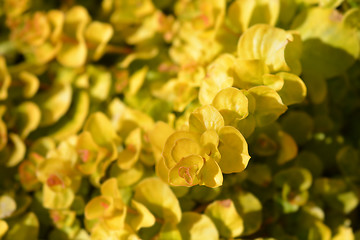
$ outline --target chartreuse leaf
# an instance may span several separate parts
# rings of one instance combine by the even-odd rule
[[[40,93],[35,96],[34,101],[39,107],[41,111],[41,119],[40,126],[47,126],[53,124],[59,120],[68,110],[71,104],[72,98],[72,87],[68,84],[61,84],[53,86],[51,89]]]
[[[219,161],[219,165],[223,173],[228,173],[239,172],[243,171],[246,167],[250,158],[248,152],[248,148],[247,143],[245,139],[238,130],[230,126],[225,126],[220,129],[219,134],[220,143],[219,146],[219,151],[221,155],[221,160]]]
[[[8,230],[9,228],[9,227],[6,221],[0,219],[0,238],[2,238]]]
[[[198,108],[192,112],[189,118],[189,127],[190,131],[192,131],[202,133],[207,130],[214,129],[217,133],[220,129],[220,128],[224,126],[224,119],[216,108],[210,105],[205,105],[205,106]]]
[[[2,195],[0,198],[0,219],[4,219],[10,217],[16,209],[17,208],[16,203],[14,199],[7,195]]]
[[[159,160],[163,151],[164,146],[166,142],[166,141],[169,137],[174,131],[169,125],[164,122],[158,121],[154,126],[152,130],[148,132],[149,141],[150,141],[152,148],[152,150],[156,160]]]
[[[304,73],[310,75],[320,75],[320,77],[329,78],[340,74],[350,67],[358,57],[360,52],[359,50],[360,46],[356,33],[353,29],[345,27],[341,23],[342,15],[338,11],[330,8],[321,8],[308,8],[297,16],[297,18],[293,21],[292,28],[300,32],[303,40],[303,50],[301,60]],[[316,24],[320,21],[323,24]]]
[[[90,16],[85,8],[81,6],[75,6],[69,10],[68,9],[64,22],[64,34],[68,39],[68,41],[64,41],[57,55],[57,60],[63,65],[69,67],[80,67],[85,63],[87,55],[87,49],[84,37],[84,31],[87,24],[90,20]]]
[[[98,145],[102,146],[107,147],[113,143],[113,141],[120,141],[119,137],[116,133],[115,130],[107,116],[101,112],[97,112],[90,115],[90,116],[87,120],[84,127],[84,131],[89,131],[93,137],[93,138]]]
[[[207,130],[201,135],[200,140],[200,145],[202,146],[201,151],[201,155],[207,157],[205,156],[210,156],[217,160],[218,161],[221,157],[220,153],[218,149],[219,141],[219,137],[218,133],[213,130]]]
[[[323,240],[327,240],[331,239],[331,231],[329,227],[322,222],[322,221],[307,217],[308,218],[303,218],[299,220],[299,226],[297,229],[296,234],[299,238],[300,239]]]
[[[304,111],[295,111],[297,110],[289,112],[281,119],[281,124],[284,131],[292,136],[297,143],[297,144],[301,145],[307,142],[312,137],[314,129],[314,122],[312,118]],[[292,127],[296,125],[296,128]]]
[[[219,234],[217,228],[207,215],[201,214],[194,212],[184,212],[182,218],[181,222],[177,226],[181,234],[182,240],[187,240],[206,239],[213,240],[219,239]]]
[[[312,183],[312,176],[310,172],[306,169],[298,167],[293,167],[295,168],[291,168],[280,171],[274,176],[274,184],[279,187],[283,187],[286,183],[291,189],[300,191],[304,191],[310,188],[310,187]]]
[[[131,97],[137,94],[137,93],[143,85],[147,74],[149,70],[150,69],[146,66],[144,66],[144,67],[132,74],[129,80],[129,87],[127,91],[126,92],[126,97]]]
[[[9,137],[10,143],[8,143],[6,147],[1,151],[0,152],[0,158],[3,163],[8,167],[14,167],[24,159],[26,151],[26,146],[22,139],[16,134],[10,132]]]
[[[334,9],[336,8],[344,2],[344,0],[319,0],[319,5],[324,8],[329,8]]]
[[[110,24],[98,22],[99,21],[92,21],[87,27],[84,34],[85,34],[85,38],[87,42],[89,42],[93,45],[95,49],[93,50],[90,48],[89,54],[92,55],[92,60],[97,60],[101,58],[105,51],[106,43],[110,40],[113,35],[114,30]]]
[[[30,98],[34,96],[38,90],[39,88],[40,83],[38,78],[33,74],[26,71],[22,71],[19,75],[19,79],[25,84],[23,91],[23,96],[26,98]]]
[[[198,142],[199,141],[194,141],[193,139],[185,138],[181,138],[176,141],[172,149],[171,154],[172,157],[175,162],[177,163],[185,157],[189,156],[190,155],[196,155],[200,154],[201,148],[201,147]]]
[[[342,22],[346,27],[352,28],[358,31],[360,30],[360,23],[359,25],[360,19],[359,15],[360,11],[360,8],[358,7],[356,8],[352,8],[347,11],[344,16]]]
[[[113,203],[111,197],[107,196],[99,196],[90,200],[86,206],[85,211],[85,215],[86,219],[91,220],[97,219],[100,218],[105,215],[110,215],[112,210],[113,206],[112,205]],[[112,208],[109,208],[111,206]]]
[[[138,162],[131,168],[127,170],[120,169],[117,165],[112,165],[112,166],[110,170],[110,176],[116,178],[118,183],[119,188],[120,187],[125,187],[130,186],[134,184],[140,180],[143,177],[144,173],[144,165]]]
[[[220,90],[232,86],[234,80],[232,76],[232,71],[234,64],[235,59],[232,55],[228,54],[223,54],[213,61],[207,68],[207,72],[205,78],[201,82],[201,84],[198,98],[202,105],[211,104],[213,99]]]
[[[22,239],[38,239],[39,229],[39,222],[36,215],[32,212],[29,212],[23,216],[19,218],[14,219],[13,221],[9,222],[9,229],[6,235],[5,240]]]
[[[343,226],[339,226],[336,231],[335,237],[334,235],[332,239],[333,240],[340,240],[344,239],[355,240],[355,236],[353,232],[353,229],[350,227]]]
[[[133,213],[129,210],[126,221],[129,222],[133,229],[137,231],[141,228],[146,227],[150,227],[154,225],[155,223],[155,218],[153,214],[142,204],[132,199],[131,203],[131,207],[135,209],[137,211]]]
[[[43,187],[43,206],[50,209],[62,209],[69,208],[71,205],[75,197],[75,195],[72,189],[70,188],[66,188],[62,189],[59,191],[54,191],[48,184],[44,184]]]
[[[296,37],[282,29],[263,24],[257,24],[250,28],[240,37],[237,48],[238,58],[242,60],[250,60],[255,59],[262,60],[267,66],[270,72],[289,71],[299,74],[298,66],[299,56],[295,55],[295,56],[286,54],[286,52],[292,50],[292,48],[299,48],[299,43],[288,44],[293,41],[297,41]]]
[[[213,188],[221,186],[223,182],[223,175],[218,163],[216,162],[214,158],[210,157],[205,161],[203,166],[200,172],[199,173],[199,177],[201,180],[199,184],[202,185]]]
[[[99,101],[105,101],[109,96],[111,90],[112,78],[111,73],[99,67],[96,67],[91,65],[87,67],[87,72],[89,75],[90,80],[89,93],[91,97]]]
[[[177,226],[177,225],[171,222],[165,222],[162,226],[158,235],[159,239],[160,240],[172,239],[173,240],[182,240],[182,237],[180,231]]]
[[[90,103],[90,98],[88,92],[84,90],[79,90],[81,91],[76,92],[72,102],[72,105],[68,113],[65,118],[61,118],[48,132],[48,136],[50,136],[56,140],[61,140],[74,134],[78,132],[82,127],[88,115]]]
[[[11,76],[8,72],[5,59],[3,56],[0,56],[0,100],[4,100],[7,99],[8,95],[8,88],[10,87],[11,81]]]
[[[173,109],[178,112],[182,112],[189,104],[191,102],[197,97],[197,92],[195,88],[194,89],[194,84],[189,81],[187,80],[189,79],[184,80],[179,78],[177,79],[172,79],[168,81],[158,89],[153,89],[152,91],[153,95],[160,99],[170,102],[173,104]]]
[[[96,220],[94,219],[102,220],[107,228],[111,230],[120,230],[124,227],[126,215],[127,208],[120,199],[109,196],[102,195],[94,198],[89,202],[85,208],[85,215],[88,220]]]
[[[155,172],[158,177],[165,182],[168,182],[168,177],[169,169],[166,165],[165,160],[164,158],[160,158],[155,166]]]
[[[38,106],[34,103],[29,101],[26,101],[22,103],[16,108],[15,119],[16,117],[15,123],[17,127],[20,134],[19,134],[22,139],[26,138],[29,134],[31,132],[35,130],[39,125],[41,118],[41,112]]]
[[[284,113],[287,109],[286,105],[284,105],[280,97],[276,91],[271,88],[264,86],[260,86],[254,87],[247,91],[255,98],[255,104],[256,106],[254,114],[256,122],[259,126],[263,126],[269,124],[277,119],[280,115]]]
[[[294,74],[290,73],[282,72],[277,74],[277,76],[279,76],[284,80],[284,84],[280,91],[277,92],[280,96],[284,104],[288,106],[289,105],[293,104],[300,103],[305,99],[307,92],[307,91],[306,87],[304,83],[299,77]]]
[[[193,153],[187,150],[189,149],[181,149],[180,147],[179,151],[175,152],[176,151],[172,149],[176,146],[177,142],[177,141],[181,140],[182,144],[191,143],[197,143],[199,138],[199,135],[195,133],[191,132],[183,131],[177,131],[175,132],[169,136],[165,143],[165,145],[163,151],[163,157],[165,165],[168,169],[172,168],[177,163],[173,157],[173,150],[174,152],[174,156],[178,157],[178,159],[182,159],[180,158],[187,155],[185,154],[190,152],[190,154]],[[195,144],[195,147],[191,146],[193,149],[198,150],[197,146]]]
[[[237,210],[239,214],[242,218],[244,221],[244,230],[242,234],[240,234],[244,236],[252,234],[259,230],[261,226],[262,222],[262,205],[258,198],[251,193],[249,192],[245,192],[241,191],[235,195],[232,199]]]
[[[211,218],[219,232],[220,236],[227,238],[233,238],[238,236],[242,234],[244,230],[244,225],[242,217],[237,212],[233,202],[230,198],[225,200],[221,200],[215,201],[208,206],[205,211],[206,215]]]
[[[304,150],[299,153],[299,154],[296,158],[296,164],[301,167],[308,169],[311,173],[314,179],[315,178],[320,177],[322,173],[324,168],[322,160],[315,154],[314,153],[309,151]]]
[[[280,147],[277,158],[277,163],[281,165],[295,158],[298,152],[298,147],[296,143],[292,137],[290,135],[283,131],[280,131],[278,132],[279,144]]]
[[[302,75],[305,84],[306,84],[308,91],[308,95],[310,99],[314,104],[318,104],[322,103],[325,99],[327,95],[328,90],[327,87],[326,79],[318,73],[309,74],[305,73]]]
[[[346,146],[342,148],[341,148],[339,152],[337,153],[336,158],[337,163],[339,168],[344,175],[354,181],[355,180],[359,180],[360,175],[360,160],[359,153],[357,150],[350,146]]]
[[[294,1],[280,0],[280,10],[278,20],[278,25],[281,26],[288,26],[291,22],[293,19],[294,15],[295,15],[298,8],[298,2],[296,1]]]
[[[0,106],[0,151],[6,146],[8,139],[7,125],[5,123],[2,118],[3,118],[3,116],[6,111],[6,107],[4,106]]]
[[[247,179],[248,179],[252,182],[260,186],[266,187],[267,186],[271,183],[272,179],[272,174],[271,170],[269,166],[265,164],[251,164],[244,173],[247,173]]]
[[[256,120],[253,114],[249,114],[246,118],[236,122],[235,126],[241,133],[245,138],[248,138],[254,132],[256,125]]]
[[[280,1],[278,0],[273,1],[259,0],[251,1],[253,0],[236,0],[230,5],[228,11],[227,16],[229,19],[230,24],[234,27],[237,32],[243,32],[249,27],[255,24],[262,23],[271,25],[275,25],[277,21],[280,9]]]
[[[103,150],[101,149],[100,149],[93,139],[91,134],[89,132],[85,131],[78,136],[78,139],[76,147],[76,148],[78,155],[79,160],[78,163],[78,168],[82,173],[86,175],[88,174],[92,174],[96,169],[98,162],[102,159],[100,154],[99,151]],[[104,153],[103,156],[105,155]]]
[[[187,157],[183,158],[179,161],[177,163],[169,172],[169,182],[171,185],[178,186],[191,186],[199,184],[200,180],[198,177],[198,175],[201,169],[204,165],[204,160],[198,155],[190,155]]]
[[[218,92],[213,101],[212,104],[221,114],[223,117],[226,125],[230,124],[236,120],[240,120],[246,118],[248,114],[248,100],[244,93],[236,88],[230,87],[232,88],[226,88]]]
[[[140,182],[135,188],[134,198],[133,199],[142,204],[150,210],[155,216],[171,222],[176,223],[180,222],[181,218],[181,211],[180,206],[178,200],[167,184],[158,178],[154,177],[150,177],[152,178],[147,178]]]
[[[236,75],[236,77],[234,80],[233,86],[239,88],[243,88],[247,89],[251,87],[261,85],[263,82],[262,76],[267,73],[269,72],[269,70],[263,60],[255,59],[236,59],[236,63],[234,66],[234,71]]]
[[[205,203],[210,202],[216,198],[221,192],[221,188],[211,188],[204,186],[192,186],[194,187],[190,188],[190,197],[198,202]]]
[[[117,165],[118,163],[119,168],[124,169],[129,169],[133,167],[133,166],[138,160],[142,146],[142,142],[141,138],[142,136],[140,128],[137,128],[130,132],[125,142],[126,147],[123,151],[119,153],[118,158]]]

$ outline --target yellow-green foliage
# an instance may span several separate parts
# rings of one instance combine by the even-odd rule
[[[360,239],[359,203],[360,199],[360,60],[360,2],[356,0],[73,0],[66,1],[43,0],[2,0],[0,4],[0,239],[9,240],[45,239],[56,240],[150,239],[173,240],[230,239],[353,240]]]

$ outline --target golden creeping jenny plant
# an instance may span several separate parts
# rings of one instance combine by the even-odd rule
[[[160,174],[168,177],[167,181],[172,185],[177,186],[182,186],[205,185],[209,187],[217,187],[222,185],[223,179],[222,172],[227,173],[240,172],[244,170],[250,158],[248,152],[246,140],[236,128],[229,126],[224,126],[224,120],[220,113],[212,106],[208,105],[194,110],[189,117],[189,131],[177,131],[170,135],[165,143],[162,155],[163,157],[158,164],[162,164],[164,169],[158,171],[168,171]]]
[[[359,203],[360,180],[359,123],[360,61],[360,4],[358,0],[120,0],[90,0],[56,1],[0,0],[0,239],[9,240],[45,239],[56,240],[75,239],[88,240],[169,239],[173,240],[226,239],[356,240],[360,237]]]

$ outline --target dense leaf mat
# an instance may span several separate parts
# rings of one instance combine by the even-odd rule
[[[360,60],[360,0],[55,0],[2,0],[0,4],[0,239],[9,240],[45,239],[50,240],[106,240],[167,240],[268,239],[291,240],[360,240]]]

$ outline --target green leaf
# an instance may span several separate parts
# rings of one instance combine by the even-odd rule
[[[235,206],[239,214],[242,218],[244,222],[244,230],[242,234],[240,235],[244,236],[252,234],[259,230],[261,226],[263,217],[262,212],[262,205],[258,198],[251,193],[249,192],[245,192],[241,191],[232,198]]]
[[[72,91],[73,93],[72,87],[68,84],[63,84],[59,85],[55,85],[50,89],[46,91],[40,93],[35,96],[34,101],[39,107],[41,111],[41,119],[40,126],[47,126],[55,123],[67,112],[70,107],[72,99]]]
[[[116,134],[115,130],[107,116],[101,112],[96,112],[89,116],[89,117],[86,122],[84,127],[84,131],[89,131],[93,137],[93,138],[97,144],[101,146],[105,146],[105,147],[110,145],[115,141],[120,141],[120,137]]]
[[[256,24],[262,23],[271,25],[275,25],[277,21],[280,9],[280,1],[278,0],[273,1],[259,0],[236,0],[230,5],[228,11],[227,15],[229,19],[230,24],[239,32],[243,32],[249,27]]]
[[[145,179],[138,184],[135,188],[134,199],[135,200],[141,203],[151,211],[155,216],[163,219],[170,222],[176,223],[180,222],[181,218],[181,211],[180,206],[178,200],[167,184],[158,178],[154,177],[150,177]]]
[[[306,87],[304,83],[299,77],[291,73],[281,72],[276,75],[279,76],[284,80],[284,84],[280,91],[277,92],[280,96],[284,104],[288,106],[288,105],[297,104],[303,102],[306,96],[307,92],[307,91]]]
[[[127,221],[129,220],[132,227],[137,231],[141,228],[146,227],[150,227],[154,225],[155,223],[155,218],[151,212],[142,204],[132,199],[131,203],[131,207],[132,207],[137,211],[134,215],[130,212],[128,212],[127,217]]]
[[[33,131],[38,127],[41,119],[41,112],[38,106],[34,103],[29,101],[24,101],[26,102],[22,102],[19,106],[17,106],[15,115],[16,117],[15,124],[18,129],[20,137],[23,139],[25,138]]]
[[[312,176],[310,172],[304,168],[294,167],[295,168],[291,168],[280,171],[274,176],[274,181],[275,185],[279,187],[283,187],[286,184],[291,187],[291,189],[295,190],[304,191],[310,188],[310,187],[312,183]]]
[[[194,212],[184,212],[182,218],[181,222],[178,224],[178,228],[181,234],[182,240],[189,240],[206,239],[210,240],[214,239],[215,240],[219,239],[219,234],[217,229],[213,222],[212,222],[208,216]]]
[[[7,99],[8,95],[8,88],[10,87],[11,81],[11,76],[8,72],[6,64],[5,58],[1,56],[0,59],[0,100],[4,100]]]
[[[201,81],[201,85],[199,93],[199,101],[202,105],[211,104],[214,98],[219,91],[228,87],[232,86],[234,80],[232,76],[232,72],[234,64],[235,58],[230,54],[222,54],[210,64],[207,68],[207,72],[205,78]]]
[[[252,60],[257,59],[263,61],[269,69],[270,73],[282,71],[290,71],[299,74],[298,64],[300,55],[294,54],[299,47],[298,39],[290,33],[282,29],[263,24],[257,24],[250,28],[240,37],[237,48],[238,58],[244,60]],[[290,55],[286,53],[293,51],[294,48],[296,50]],[[290,43],[294,41],[291,45]]]
[[[212,188],[221,186],[223,182],[223,176],[220,168],[217,162],[211,157],[205,161],[203,167],[199,173],[200,183],[198,184],[203,185],[204,185],[208,187],[212,187]]]
[[[232,200],[228,199],[224,200],[215,201],[208,206],[205,211],[205,214],[210,217],[215,224],[221,236],[228,238],[233,238],[238,236],[242,234],[244,230],[244,225],[242,217],[238,214],[236,210]]]
[[[350,67],[358,57],[360,52],[359,50],[360,44],[355,32],[351,29],[344,27],[341,22],[342,16],[337,10],[325,8],[308,8],[297,16],[292,25],[292,29],[299,31],[303,40],[303,50],[301,60],[304,73],[311,75],[319,75],[322,77],[328,78],[336,76],[340,74]],[[323,24],[318,24],[319,21]]]
[[[169,182],[171,185],[178,186],[190,186],[197,185],[200,181],[198,174],[204,165],[204,161],[203,158],[198,155],[190,155],[188,156],[183,158],[179,160],[179,161],[169,172]]]
[[[33,212],[28,212],[28,213],[21,217],[16,219],[16,220],[9,222],[9,229],[6,235],[5,240],[11,240],[16,239],[20,240],[31,239],[38,239],[39,229],[39,222],[36,216]]]
[[[305,144],[306,142],[310,140],[313,134],[314,128],[314,122],[310,115],[308,114],[304,111],[298,111],[294,110],[284,115],[284,116],[281,120],[281,124],[284,131],[291,135],[299,145]],[[296,126],[296,128],[293,127]]]
[[[287,109],[286,105],[284,105],[280,97],[276,91],[268,87],[264,86],[260,86],[254,87],[247,91],[255,98],[255,104],[256,106],[254,114],[256,121],[259,126],[263,126],[271,123],[275,121],[280,115],[284,113]]]
[[[212,129],[218,132],[220,128],[224,126],[224,120],[220,113],[219,112],[215,107],[209,105],[205,105],[205,106],[195,109],[191,114],[189,118],[189,127],[190,131],[192,131],[202,133],[208,130]]]
[[[230,124],[236,120],[240,120],[246,118],[248,114],[248,100],[243,92],[235,88],[226,88],[218,92],[213,101],[212,104],[221,114],[223,117],[226,125]]]
[[[219,165],[223,173],[228,173],[239,172],[243,171],[246,167],[250,158],[248,151],[248,147],[247,143],[245,139],[238,130],[230,126],[225,126],[220,129],[219,134],[220,142],[219,146],[219,150],[221,155],[221,159]]]

